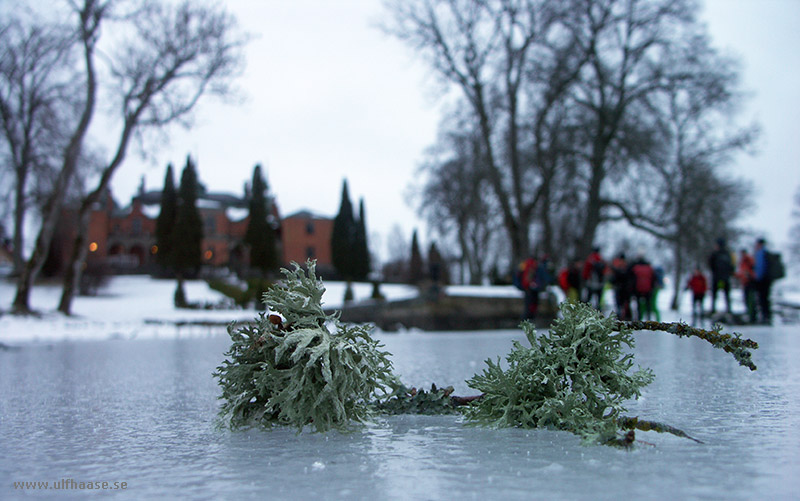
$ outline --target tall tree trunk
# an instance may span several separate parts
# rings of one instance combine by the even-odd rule
[[[581,240],[578,242],[577,257],[582,258],[588,256],[595,242],[597,229],[600,223],[601,201],[601,188],[603,180],[603,168],[592,166],[593,171],[587,196],[585,215],[584,227]]]
[[[684,274],[683,255],[680,240],[680,238],[674,242],[673,250],[674,254],[674,268],[673,281],[674,279],[673,295],[670,306],[670,309],[674,311],[678,311],[682,286],[681,280]]]
[[[25,201],[26,176],[18,171],[15,193],[14,226],[12,241],[13,249],[12,254],[14,271],[17,275],[21,273],[24,265],[23,252],[24,233]]]
[[[542,252],[552,259],[554,255],[554,232],[551,217],[551,193],[550,189],[552,184],[551,181],[551,176],[548,174],[543,176],[541,191],[542,195],[540,215],[542,226],[542,239],[540,248]]]
[[[111,162],[103,171],[97,187],[84,198],[81,203],[78,216],[78,226],[69,262],[66,268],[62,284],[62,294],[58,310],[67,315],[71,315],[71,304],[75,294],[76,287],[79,282],[88,251],[88,235],[90,218],[92,207],[101,200],[102,195],[106,193],[114,173],[124,160],[129,142],[137,121],[143,107],[140,107],[136,112],[126,117],[125,124],[121,133],[115,156]]]
[[[30,257],[25,263],[17,280],[17,284],[15,296],[12,305],[12,312],[16,314],[30,314],[32,311],[30,307],[30,294],[33,287],[33,283],[45,262],[55,228],[58,218],[56,213],[55,217],[45,217],[42,224],[34,249]]]
[[[62,286],[62,294],[58,308],[58,311],[66,315],[71,315],[71,305],[79,285],[88,250],[88,231],[90,215],[90,211],[84,211],[79,212],[77,232],[73,244],[68,265],[65,270]]]

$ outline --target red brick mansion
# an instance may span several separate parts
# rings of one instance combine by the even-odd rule
[[[158,251],[155,239],[156,220],[160,211],[161,191],[145,191],[141,188],[128,207],[120,207],[110,194],[91,213],[89,236],[89,264],[105,263],[113,273],[148,273],[156,270],[155,257]],[[209,270],[229,268],[235,271],[245,270],[248,265],[248,253],[243,241],[249,219],[246,199],[230,194],[207,192],[199,195],[197,204],[203,223],[204,237],[202,246],[204,266]],[[316,259],[319,270],[332,270],[330,241],[334,220],[303,210],[282,218],[273,199],[271,221],[277,232],[283,267],[294,261],[302,264],[309,258]],[[74,224],[69,224],[74,215],[67,212],[52,246],[63,264],[74,234]]]

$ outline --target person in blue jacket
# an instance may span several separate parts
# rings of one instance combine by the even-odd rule
[[[758,299],[758,305],[761,316],[760,321],[765,324],[771,324],[771,309],[770,298],[771,280],[768,267],[768,254],[765,239],[761,238],[756,241],[754,256],[755,261],[754,272],[755,286]]]

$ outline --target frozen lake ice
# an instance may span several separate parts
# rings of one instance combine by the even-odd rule
[[[73,489],[47,492],[14,489],[14,481],[126,482],[126,488],[104,492],[116,498],[267,499],[795,499],[800,489],[800,343],[797,327],[745,328],[740,332],[761,344],[754,354],[757,372],[739,366],[731,356],[703,342],[662,333],[636,333],[636,362],[652,368],[657,376],[639,401],[629,403],[629,414],[668,423],[704,441],[703,445],[668,435],[637,432],[638,439],[648,442],[631,451],[583,446],[575,435],[547,430],[491,429],[465,426],[457,416],[385,416],[349,434],[298,433],[292,429],[230,431],[215,428],[219,392],[212,374],[230,343],[225,334],[167,339],[80,341],[26,344],[16,351],[0,351],[0,499],[13,499],[34,496],[83,499],[87,492]],[[486,357],[505,357],[513,339],[524,340],[521,331],[379,334],[404,382],[409,386],[454,385],[458,395],[474,394],[463,381],[482,369]]]

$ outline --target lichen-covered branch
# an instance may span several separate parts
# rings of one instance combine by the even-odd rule
[[[721,329],[718,325],[711,331],[691,326],[681,322],[673,323],[646,321],[618,321],[613,329],[617,330],[624,329],[638,331],[644,330],[653,331],[661,331],[677,335],[681,337],[695,337],[705,340],[717,348],[732,354],[739,364],[753,370],[758,369],[753,362],[751,350],[758,349],[758,344],[754,341],[741,337],[739,333],[727,334],[720,333]]]
[[[629,417],[623,416],[618,419],[618,424],[621,430],[632,430],[637,429],[643,431],[654,431],[660,433],[669,433],[682,438],[686,438],[697,443],[703,444],[703,442],[690,436],[681,430],[666,424],[654,421],[644,420],[640,419],[637,417]]]
[[[461,412],[471,424],[501,427],[548,428],[569,431],[582,437],[584,442],[630,448],[636,441],[634,429],[669,433],[702,443],[676,428],[662,423],[623,416],[626,401],[637,398],[654,377],[652,370],[634,367],[632,330],[659,330],[683,336],[696,336],[734,355],[740,363],[755,370],[750,351],[759,347],[755,342],[733,335],[676,324],[653,322],[620,322],[614,317],[605,317],[587,304],[566,302],[561,305],[561,315],[545,333],[539,333],[530,322],[521,324],[530,346],[515,341],[504,365],[498,360],[486,360],[486,368],[466,382],[479,394],[465,397],[452,396],[453,388],[431,386],[430,390],[405,387],[393,373],[390,357],[370,335],[371,327],[342,325],[336,315],[325,315],[321,303],[324,287],[315,274],[314,262],[307,262],[307,273],[294,263],[294,270],[283,270],[286,279],[272,286],[263,296],[269,312],[261,314],[254,325],[228,328],[233,344],[215,374],[222,389],[221,420],[230,427],[285,425],[302,429],[309,426],[320,432],[350,429],[350,423],[366,420],[375,411],[387,414],[446,414]]]

